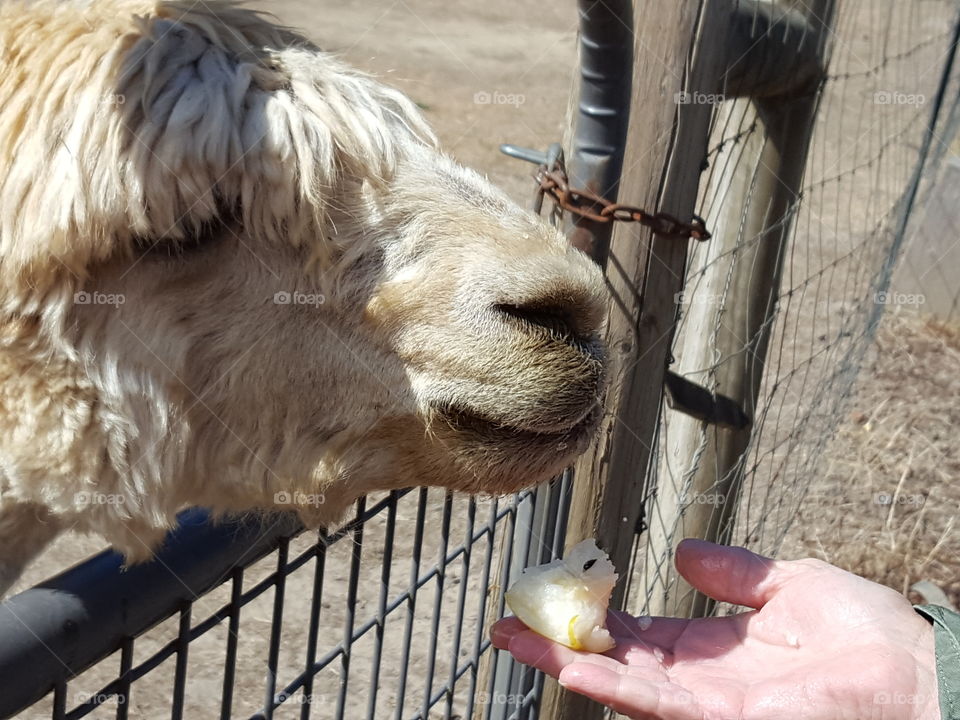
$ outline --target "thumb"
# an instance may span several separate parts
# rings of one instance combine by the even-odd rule
[[[675,559],[677,570],[694,587],[715,600],[759,609],[774,596],[786,581],[796,574],[790,570],[790,564],[774,560],[754,553],[744,548],[723,546],[697,539],[685,539],[677,546]]]

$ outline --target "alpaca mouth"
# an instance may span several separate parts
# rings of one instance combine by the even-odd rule
[[[538,430],[513,426],[504,420],[493,420],[475,412],[461,407],[450,406],[436,409],[451,428],[459,433],[463,433],[494,442],[509,442],[514,443],[518,441],[535,444],[563,442],[572,442],[582,440],[592,434],[598,424],[602,413],[599,403],[594,403],[581,418],[567,427]]]

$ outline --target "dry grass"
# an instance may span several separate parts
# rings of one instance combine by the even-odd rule
[[[910,314],[887,314],[880,329],[870,363],[862,371],[852,405],[854,409],[843,422],[827,454],[825,475],[812,481],[809,495],[780,555],[787,557],[810,554],[906,593],[914,582],[927,578],[944,590],[955,606],[960,604],[960,470],[957,429],[960,425],[960,329]]]

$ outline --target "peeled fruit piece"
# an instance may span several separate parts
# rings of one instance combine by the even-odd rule
[[[587,539],[572,547],[565,557],[540,566],[526,568],[505,594],[506,604],[523,623],[539,634],[573,649],[600,653],[612,648],[616,645],[605,625],[610,596],[618,578],[615,567],[604,552],[599,549],[593,539]]]

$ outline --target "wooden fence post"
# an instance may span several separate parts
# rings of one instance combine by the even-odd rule
[[[605,334],[610,356],[610,382],[606,397],[605,416],[597,441],[575,465],[573,494],[565,546],[593,536],[622,572],[626,571],[643,505],[646,475],[660,412],[663,385],[676,319],[675,300],[682,287],[688,241],[651,236],[649,231],[636,225],[618,225],[613,236],[606,272],[612,297]],[[659,209],[686,220],[694,213],[701,168],[706,152],[711,105],[697,101],[715,88],[723,50],[723,33],[707,32],[717,26],[722,4],[717,0],[680,0],[637,9],[634,24],[633,96],[619,201]],[[604,709],[586,698],[565,691],[552,679],[546,683],[539,717],[552,720],[589,720],[602,717]],[[615,590],[612,606],[623,606],[625,582]]]

